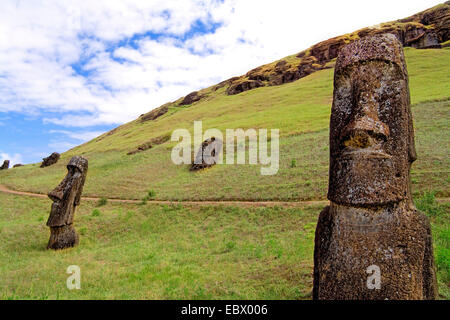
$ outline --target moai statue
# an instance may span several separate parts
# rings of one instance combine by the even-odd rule
[[[221,153],[223,141],[215,137],[211,137],[203,142],[196,155],[194,161],[190,167],[190,171],[196,171],[213,166],[219,161],[220,151]]]
[[[411,198],[410,179],[410,166],[416,158],[407,71],[402,46],[395,36],[388,34],[368,37],[350,44],[341,50],[335,66],[333,102],[330,123],[330,161],[328,198],[331,203],[320,214],[315,235],[313,299],[435,299],[437,294],[430,224],[426,216],[416,209]]]
[[[76,207],[80,204],[80,200],[88,169],[88,160],[80,156],[72,157],[67,166],[68,172],[66,176],[56,188],[47,195],[53,202],[50,215],[46,225],[50,228],[51,233],[47,249],[62,249],[72,247],[78,244],[78,235],[75,230],[73,224]]]
[[[45,158],[44,157],[40,167],[42,168],[50,166],[56,163],[57,163],[60,158],[60,154],[56,152],[53,152],[51,155]]]
[[[10,164],[10,160],[4,160],[3,164],[2,165],[1,167],[0,165],[0,170],[6,170],[8,169]]]

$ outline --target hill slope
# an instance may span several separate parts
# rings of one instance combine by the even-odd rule
[[[184,199],[201,200],[239,199],[244,200],[305,200],[325,198],[328,175],[328,133],[329,115],[332,97],[334,59],[319,59],[310,52],[324,52],[316,48],[328,48],[328,53],[336,39],[351,39],[356,34],[361,34],[361,30],[356,33],[339,37],[312,47],[308,56],[321,61],[320,69],[298,80],[280,85],[271,85],[270,81],[262,86],[236,94],[230,94],[230,89],[236,82],[248,80],[249,75],[264,71],[270,73],[307,57],[308,53],[294,55],[254,70],[244,76],[235,78],[192,94],[154,110],[91,141],[64,153],[59,163],[48,168],[40,168],[35,164],[0,172],[0,183],[17,190],[46,193],[58,183],[66,173],[65,165],[70,157],[76,154],[89,158],[89,172],[84,195],[114,198],[139,199],[144,197],[150,189],[155,191],[158,199],[180,200]],[[449,165],[448,148],[449,134],[447,128],[450,117],[450,47],[439,49],[424,49],[404,48],[408,66],[419,159],[414,165],[412,174],[413,190],[416,195],[425,190],[436,190],[438,196],[449,197]],[[177,166],[171,162],[170,153],[175,144],[169,140],[172,131],[179,128],[185,128],[192,132],[194,120],[203,120],[203,130],[216,127],[220,130],[242,128],[280,128],[280,168],[276,176],[260,176],[260,165],[219,165],[205,171],[194,173],[189,171],[187,165]],[[364,32],[377,32],[388,26],[397,30],[423,30],[427,31],[419,39],[432,32],[440,41],[448,38],[448,14],[450,5],[446,3],[409,18],[375,28],[366,28]],[[419,22],[434,21],[430,26]],[[436,149],[436,141],[442,142]],[[254,81],[267,81],[262,78]]]
[[[174,106],[164,115],[153,121],[143,122],[139,119],[118,128],[111,134],[107,134],[64,153],[59,163],[51,167],[41,168],[35,164],[0,172],[1,183],[15,189],[45,193],[57,184],[65,174],[65,164],[72,155],[81,154],[89,159],[90,168],[84,195],[141,199],[150,188],[155,191],[158,199],[280,199],[284,200],[303,199],[325,199],[328,173],[328,123],[331,102],[333,69],[326,69],[294,82],[280,86],[260,88],[229,97],[219,90],[208,98],[176,111]],[[450,64],[450,48],[421,50],[405,48],[407,59],[416,132],[416,141],[419,158],[413,167],[414,193],[430,189],[438,191],[438,196],[448,196],[449,136],[447,128],[450,118],[450,75],[448,68]],[[203,120],[203,128],[217,128],[223,130],[227,128],[280,128],[280,170],[276,176],[260,176],[260,165],[219,165],[202,172],[191,173],[186,165],[177,166],[172,163],[170,157],[171,150],[175,143],[168,141],[143,152],[127,155],[132,150],[156,137],[167,136],[176,128],[186,128],[193,131],[193,120]],[[293,158],[298,165],[291,168]],[[436,141],[442,141],[436,149]]]

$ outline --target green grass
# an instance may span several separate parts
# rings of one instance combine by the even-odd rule
[[[59,164],[45,168],[39,168],[39,163],[0,172],[0,183],[19,190],[46,193],[61,181],[66,172],[65,164],[72,155],[79,154],[89,158],[89,171],[83,195],[112,198],[143,199],[147,197],[149,189],[154,190],[154,199],[187,200],[219,200],[223,199],[260,200],[319,200],[325,198],[328,178],[328,135],[329,115],[332,97],[333,69],[326,69],[297,81],[279,86],[259,88],[232,96],[224,95],[225,87],[215,91],[210,88],[203,90],[207,98],[190,106],[177,107],[175,103],[171,104],[168,113],[155,121],[142,123],[138,120],[123,125],[110,135],[106,134],[63,154]],[[413,191],[416,196],[429,189],[435,190],[437,197],[449,197],[449,135],[448,124],[450,120],[450,48],[423,50],[405,48],[409,74],[412,108],[414,116],[418,157],[412,168]],[[203,130],[214,127],[223,130],[227,128],[279,128],[281,136],[280,143],[280,170],[276,176],[260,176],[260,165],[221,165],[199,172],[190,172],[187,165],[177,166],[172,163],[170,157],[171,150],[175,143],[169,141],[143,152],[130,155],[125,154],[153,138],[168,135],[176,128],[186,128],[192,131],[194,120],[203,120]]]
[[[450,300],[450,220],[450,203],[441,204],[436,202],[435,197],[435,191],[430,191],[426,192],[415,201],[416,207],[427,215],[432,220],[435,262],[438,276],[439,291],[442,297]]]
[[[228,206],[185,207],[181,205],[141,205],[108,203],[99,210],[94,202],[83,201],[77,211],[75,225],[80,234],[80,245],[74,248],[62,251],[49,251],[45,249],[49,234],[45,222],[48,216],[51,204],[51,200],[0,194],[0,292],[0,299],[311,299],[314,235],[317,217],[322,207],[290,208],[243,208]],[[441,298],[450,299],[449,256],[450,249],[449,234],[450,203],[437,205],[428,194],[416,203],[425,203],[425,212],[430,216],[432,223],[439,287]],[[66,270],[69,265],[78,265],[81,269],[81,290],[67,290],[66,285]]]
[[[97,205],[97,206],[101,207],[99,206],[103,206],[107,204],[108,199],[104,197],[103,197],[99,199]]]
[[[50,200],[0,194],[0,274],[0,299],[217,299],[303,299],[309,297],[312,284],[312,258],[315,221],[320,208],[316,207],[302,209],[217,207],[190,208],[179,205],[157,205],[105,204],[100,211],[93,202],[83,201],[76,214],[76,228],[80,234],[80,245],[74,248],[62,251],[45,251],[49,235],[45,222],[51,205]],[[66,270],[69,265],[78,265],[81,269],[81,290],[67,290],[66,285]]]

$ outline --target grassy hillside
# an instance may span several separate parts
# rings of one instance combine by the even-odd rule
[[[190,105],[179,106],[177,101],[168,105],[168,112],[156,120],[143,122],[138,119],[63,154],[58,164],[42,169],[35,164],[0,172],[0,183],[18,190],[46,193],[58,184],[66,172],[65,165],[71,156],[79,153],[89,159],[89,171],[84,194],[92,196],[141,199],[151,190],[155,191],[157,199],[182,200],[221,199],[264,200],[276,199],[285,200],[325,199],[328,176],[328,130],[334,70],[332,61],[327,69],[319,71],[297,81],[279,86],[263,87],[230,96],[225,94],[225,87],[214,86],[200,91],[204,98]],[[415,197],[427,190],[436,191],[439,197],[449,197],[449,136],[448,125],[450,118],[450,48],[421,50],[405,48],[410,80],[411,98],[415,124],[418,158],[412,169],[413,192]],[[203,120],[203,129],[216,128],[222,130],[240,128],[280,128],[280,170],[276,176],[260,176],[260,165],[218,165],[202,172],[191,173],[186,165],[176,166],[170,161],[170,153],[175,143],[168,141],[143,152],[127,156],[128,152],[155,138],[169,136],[174,129],[185,128],[193,132],[193,120]]]
[[[81,235],[80,246],[62,251],[45,250],[49,232],[45,224],[50,206],[50,200],[0,194],[0,299],[311,299],[312,280],[314,232],[320,207],[292,208],[244,208],[219,206],[190,208],[179,205],[156,205],[108,204],[97,209],[94,202],[83,201],[76,214],[76,228]],[[432,222],[440,296],[449,300],[450,266],[450,236],[449,205],[436,205],[431,195],[418,200],[418,207],[429,215]],[[67,290],[66,285],[66,270],[69,265],[78,265],[81,269],[81,290]]]

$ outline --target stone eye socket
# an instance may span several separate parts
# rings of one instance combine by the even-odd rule
[[[351,148],[362,148],[360,149],[368,148],[373,146],[387,141],[387,136],[381,133],[377,132],[373,130],[360,130],[358,129],[353,131],[346,134],[342,139],[342,143],[341,147],[344,148],[348,147]]]
[[[68,172],[72,174],[79,172],[81,172],[79,168],[75,166],[68,166]]]

